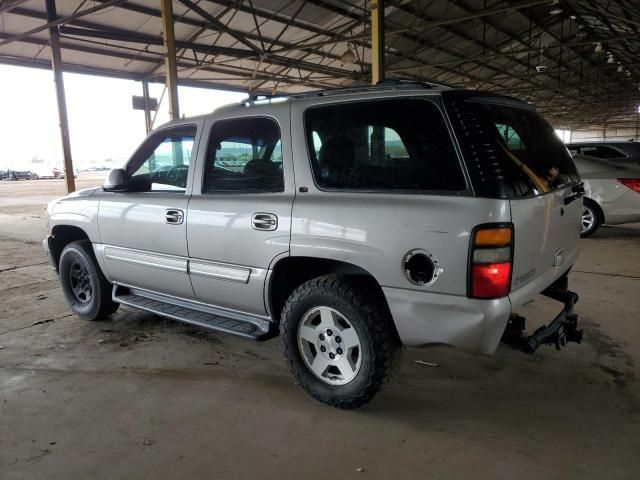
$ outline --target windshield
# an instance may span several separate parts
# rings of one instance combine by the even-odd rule
[[[471,179],[477,194],[481,196],[504,198],[520,198],[544,194],[579,182],[579,176],[573,161],[565,146],[548,123],[528,105],[508,98],[487,96],[473,92],[445,92],[443,96],[463,151]]]

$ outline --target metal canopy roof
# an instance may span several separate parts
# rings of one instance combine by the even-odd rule
[[[565,0],[558,2],[535,0],[496,1],[486,0],[420,1],[386,0],[386,77],[402,77],[511,94],[534,104],[558,126],[615,125],[637,125],[640,96],[640,6],[637,0]],[[362,84],[370,79],[370,19],[367,0],[174,0],[174,9],[178,72],[180,84],[269,93],[284,93]],[[58,22],[65,70],[141,80],[164,81],[164,71],[160,0],[57,0]],[[0,0],[0,63],[50,68],[50,52],[44,0]],[[536,66],[546,66],[545,72],[538,72]],[[353,62],[343,54],[350,50]]]

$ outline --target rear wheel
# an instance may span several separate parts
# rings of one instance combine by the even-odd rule
[[[580,236],[584,238],[588,237],[597,231],[602,223],[601,215],[596,203],[589,199],[584,199],[583,204],[583,211],[581,221],[581,229]]]
[[[119,304],[113,301],[111,295],[111,286],[102,273],[93,253],[90,242],[85,240],[70,243],[62,251],[59,263],[59,274],[62,289],[67,302],[76,315],[83,319],[90,320],[103,320],[118,309]]]
[[[357,408],[371,401],[381,388],[388,375],[394,355],[398,346],[386,306],[377,298],[365,294],[365,290],[338,276],[331,275],[313,279],[299,286],[290,296],[283,309],[280,329],[284,355],[298,383],[315,399],[333,406],[346,409]]]

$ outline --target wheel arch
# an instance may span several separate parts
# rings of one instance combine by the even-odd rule
[[[82,229],[76,226],[68,225],[56,225],[51,229],[50,255],[58,271],[60,256],[65,246],[72,242],[76,241],[85,240],[90,241],[88,234]]]
[[[587,201],[588,202],[594,207],[597,215],[599,215],[601,223],[606,223],[605,220],[605,216],[604,211],[600,205],[597,201],[591,198],[587,197],[583,198],[583,202]]]
[[[285,302],[294,289],[303,283],[314,278],[325,275],[334,274],[346,276],[354,278],[361,282],[378,296],[391,317],[389,308],[381,286],[370,272],[352,263],[337,260],[314,257],[294,256],[287,256],[276,262],[267,281],[265,299],[268,311],[274,320],[278,323]]]

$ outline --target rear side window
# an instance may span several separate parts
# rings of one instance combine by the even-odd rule
[[[520,198],[538,195],[579,182],[579,176],[571,156],[550,125],[530,107],[513,100],[480,95],[474,92],[444,92],[443,97],[461,145],[474,188],[479,196],[503,198]]]
[[[248,191],[253,192],[264,192],[283,191],[282,147],[279,127],[274,120],[266,118],[244,118],[238,119],[222,120],[215,123],[209,140],[206,160],[203,193]]]
[[[371,191],[462,191],[466,189],[463,173],[441,113],[435,105],[428,101],[420,99],[399,99],[370,102],[359,102],[309,108],[305,113],[305,125],[310,157],[316,183],[320,188]]]

